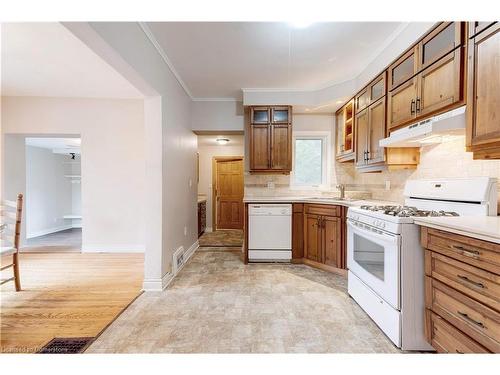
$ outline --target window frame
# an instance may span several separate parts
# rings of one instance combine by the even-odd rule
[[[294,131],[292,139],[292,169],[290,173],[290,188],[296,190],[328,190],[330,186],[331,153],[331,132],[325,131]],[[322,140],[322,182],[318,185],[305,184],[295,183],[295,173],[296,157],[295,148],[296,140],[300,140],[303,139],[310,139],[315,140],[319,139]]]

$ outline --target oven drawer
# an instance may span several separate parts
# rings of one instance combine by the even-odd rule
[[[312,214],[314,214],[326,216],[341,216],[341,206],[330,205],[314,204],[305,204],[305,213]]]
[[[500,276],[500,245],[493,243],[451,233],[429,228],[422,228],[422,246],[427,249],[435,251],[447,256],[469,264],[489,271]]]
[[[426,277],[426,307],[430,309],[445,319],[459,330],[466,334],[486,348],[496,353],[500,353],[500,314],[484,305],[464,295],[440,282],[429,277]]]
[[[500,313],[500,276],[445,256],[438,253],[425,250],[425,266],[426,274],[446,284],[493,309]]]
[[[426,319],[428,319],[429,325],[428,339],[432,346],[440,353],[489,353],[489,351],[469,337],[458,330],[438,315],[429,310],[426,310]]]

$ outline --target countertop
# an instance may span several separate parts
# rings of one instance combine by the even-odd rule
[[[207,198],[203,196],[198,196],[198,203],[206,202],[207,200]]]
[[[358,207],[362,205],[398,205],[398,203],[371,199],[352,199],[348,198],[343,200],[335,198],[322,197],[318,197],[288,196],[245,196],[243,200],[246,203],[310,203],[340,205],[348,207]]]
[[[457,217],[427,217],[415,218],[415,223],[419,225],[442,230],[475,238],[500,244],[500,217],[496,216],[461,216]]]

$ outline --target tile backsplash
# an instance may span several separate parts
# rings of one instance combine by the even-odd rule
[[[333,195],[338,194],[334,186],[339,183],[346,184],[348,192],[356,197],[371,198],[404,203],[403,191],[405,182],[410,179],[445,178],[486,176],[500,178],[500,160],[473,160],[472,153],[465,152],[465,136],[460,136],[439,144],[429,145],[421,148],[420,163],[416,169],[406,170],[394,170],[377,173],[357,173],[353,163],[334,163],[332,174],[332,189],[326,192],[312,191],[301,191],[290,189],[290,176],[282,175],[258,175],[246,174],[245,179],[245,195],[292,195],[297,196],[310,195]],[[271,190],[267,185],[270,181],[275,185]]]
[[[465,136],[460,136],[442,143],[430,145],[421,148],[420,162],[416,169],[385,171],[381,173],[356,173],[352,163],[336,163],[337,176],[339,181],[343,183],[363,186],[365,190],[370,191],[374,199],[381,199],[404,203],[403,191],[405,183],[408,179],[425,179],[486,176],[500,178],[500,160],[473,160],[473,154],[465,151]],[[391,189],[385,189],[387,180]]]

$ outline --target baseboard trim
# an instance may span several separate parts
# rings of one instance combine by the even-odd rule
[[[26,238],[29,239],[38,237],[54,233],[74,228],[73,227],[72,225],[65,225],[63,226],[55,227],[47,229],[41,230],[27,234],[26,233]]]
[[[182,269],[191,257],[196,251],[199,247],[198,239],[192,244],[188,250],[184,251],[182,246],[178,248],[172,257],[174,263],[175,259],[175,255],[179,253],[184,253],[185,257],[184,263],[178,269],[172,262],[172,273],[168,272],[160,279],[144,279],[143,286],[143,291],[161,291],[167,288],[168,286],[178,274]]]
[[[170,284],[174,277],[171,273],[167,272],[161,279],[144,279],[143,284],[143,291],[161,291],[165,289]]]
[[[145,253],[145,246],[136,244],[132,245],[122,244],[111,245],[107,244],[106,245],[92,244],[82,244],[82,252],[93,253]]]

